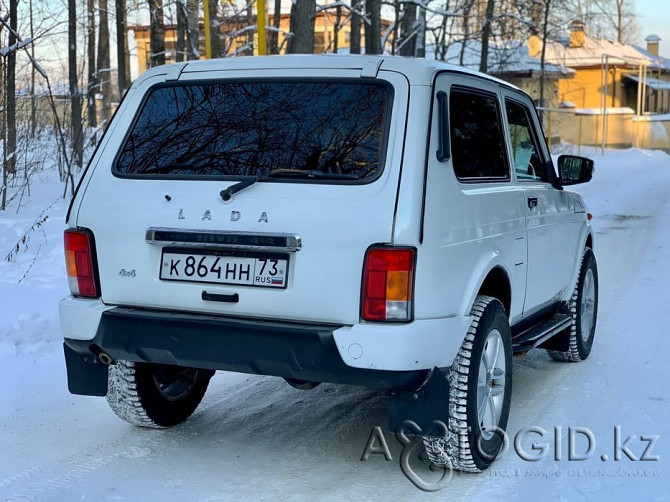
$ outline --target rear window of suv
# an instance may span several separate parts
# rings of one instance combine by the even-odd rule
[[[383,168],[383,154],[389,120],[392,88],[388,84],[341,81],[285,81],[273,81],[163,84],[150,90],[115,161],[114,170],[117,175],[147,177],[225,177],[262,176],[275,170],[291,170],[297,179],[307,178],[317,182],[331,182],[366,183],[378,178]],[[300,171],[309,171],[304,177]]]

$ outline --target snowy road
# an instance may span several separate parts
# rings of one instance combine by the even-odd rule
[[[44,235],[33,234],[30,248],[12,261],[0,263],[0,380],[0,500],[144,500],[170,497],[174,500],[286,499],[291,500],[356,500],[373,498],[444,500],[519,498],[579,499],[670,499],[670,396],[668,380],[670,345],[668,318],[670,307],[670,156],[657,152],[628,151],[596,156],[596,178],[582,189],[594,218],[601,293],[598,326],[592,355],[582,364],[554,363],[539,349],[514,361],[514,384],[509,431],[511,442],[524,427],[542,427],[548,434],[521,434],[523,448],[535,458],[542,453],[529,447],[532,442],[550,444],[549,452],[536,462],[525,461],[512,448],[483,475],[456,475],[437,493],[421,492],[402,474],[399,463],[401,446],[391,434],[385,433],[394,461],[373,454],[366,462],[359,461],[372,427],[386,423],[384,393],[353,387],[322,385],[308,392],[293,389],[279,379],[220,373],[214,378],[202,405],[187,423],[167,431],[136,429],[115,418],[104,399],[72,396],[67,391],[54,302],[65,293],[59,242],[65,208],[62,202],[55,205]],[[46,189],[34,191],[33,202],[17,214],[0,215],[0,244],[4,255],[54,196]],[[596,441],[592,457],[583,461],[568,460],[568,426],[590,429]],[[620,426],[622,440],[636,434],[626,445],[639,460],[647,444],[638,437],[661,436],[646,457],[661,457],[655,461],[632,461],[625,456],[615,462],[614,426]],[[418,458],[411,463],[425,479],[437,478]],[[561,461],[555,461],[554,429],[561,426]],[[587,444],[584,434],[576,434],[576,453],[586,452]],[[16,284],[30,266],[41,242],[41,252],[22,284]]]

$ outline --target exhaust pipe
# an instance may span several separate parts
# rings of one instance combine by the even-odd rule
[[[108,365],[112,364],[114,361],[112,357],[106,353],[105,352],[101,352],[98,354],[98,358],[103,364]]]

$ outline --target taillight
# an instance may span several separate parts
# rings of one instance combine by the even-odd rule
[[[91,232],[85,230],[67,229],[64,234],[64,240],[66,267],[70,290],[73,295],[95,298],[100,296],[97,285],[93,246],[93,236]]]
[[[361,314],[363,320],[370,321],[410,321],[412,317],[412,300],[413,278],[415,259],[415,250],[408,248],[388,248],[381,247],[368,249],[365,259],[363,278]]]

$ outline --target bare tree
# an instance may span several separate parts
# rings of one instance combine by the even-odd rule
[[[397,43],[397,51],[399,55],[406,56],[415,56],[416,44],[416,37],[418,25],[417,20],[417,4],[413,3],[404,3],[400,24],[400,38]]]
[[[359,0],[353,7],[351,15],[350,42],[350,54],[361,54],[361,17],[359,13],[362,8],[362,0]]]
[[[77,33],[76,31],[77,23],[76,0],[68,0],[68,68],[71,118],[70,116],[71,137],[74,154],[74,161],[77,166],[81,168],[83,161],[83,140],[81,116],[81,96],[78,83],[77,54]]]
[[[6,69],[7,73],[6,80],[6,141],[4,150],[6,150],[4,172],[9,175],[13,175],[16,170],[16,61],[16,49],[17,39],[16,35],[17,25],[17,20],[18,0],[9,0],[9,19],[10,27],[8,37],[8,44],[9,52],[6,58]],[[3,183],[3,189],[5,184],[7,183]]]
[[[117,76],[119,91],[119,97],[122,97],[129,85],[127,74],[128,55],[128,49],[126,29],[126,11],[125,0],[115,0],[116,15],[117,49]]]
[[[426,56],[426,41],[427,19],[426,20],[427,8],[419,8],[417,39],[415,51],[415,56],[422,58]]]
[[[176,0],[175,4],[176,6],[177,32],[176,55],[176,62],[182,62],[186,54],[186,49],[188,34],[188,19],[186,5],[184,0]]]
[[[112,86],[111,79],[111,70],[109,38],[108,9],[108,0],[98,0],[98,4],[99,20],[97,61],[96,65],[97,69],[97,77],[102,97],[101,115],[104,121],[108,121],[111,115]]]
[[[365,0],[366,15],[369,19],[369,24],[366,24],[365,35],[365,42],[366,54],[382,54],[381,37],[381,0]]]
[[[30,138],[35,138],[37,119],[36,115],[37,115],[35,94],[36,72],[34,66],[31,66],[30,94],[31,98],[31,111],[30,134]],[[29,0],[30,33],[31,41],[35,36],[34,23],[33,0]],[[35,57],[35,44],[31,44],[30,49],[31,55],[34,60]]]
[[[551,6],[551,0],[544,0],[544,4],[543,7],[544,11],[542,31],[542,46],[540,64],[541,68],[540,75],[539,106],[544,108],[545,104],[544,102],[545,86],[545,69],[546,49],[549,26],[549,18]],[[545,112],[541,112],[542,117]]]
[[[614,34],[618,43],[629,43],[635,41],[639,28],[635,16],[634,0],[593,0],[595,7],[602,15],[605,20],[607,33]]]
[[[479,71],[485,73],[487,72],[488,66],[488,57],[489,41],[492,31],[492,26],[495,4],[495,0],[487,0],[486,11],[482,31],[481,55]]]
[[[268,48],[270,54],[279,54],[279,45],[278,41],[279,37],[279,31],[281,24],[281,0],[274,0],[274,10],[272,22],[274,29],[268,32]]]
[[[95,98],[98,88],[98,83],[96,67],[96,47],[95,40],[96,36],[95,23],[95,0],[87,0],[87,56],[88,64],[87,97],[87,110],[88,124],[91,129],[95,129],[97,125],[96,100]],[[90,139],[94,142],[94,136]]]
[[[164,23],[163,0],[148,0],[150,12],[150,48],[151,52],[149,61],[150,67],[153,67],[165,64],[165,32]]]
[[[316,6],[315,0],[295,0],[291,8],[290,30],[293,35],[288,42],[287,49],[287,53],[313,53],[314,47],[314,29]]]
[[[188,51],[187,58],[189,60],[196,60],[200,58],[199,47],[199,21],[198,17],[199,7],[199,0],[186,0],[188,32],[187,33],[187,47]]]
[[[211,51],[212,57],[216,58],[221,57],[222,53],[221,40],[221,23],[219,16],[218,1],[210,0],[209,5],[210,35]]]
[[[254,34],[256,30],[248,29],[246,32],[246,50],[244,51],[246,55],[253,56],[254,52]],[[253,7],[253,0],[248,0],[246,6],[246,19],[247,27],[250,27],[254,26],[256,18],[254,14]]]
[[[337,5],[336,10],[335,21],[333,27],[333,53],[337,54],[339,50],[339,32],[341,28],[342,24],[342,5]]]

